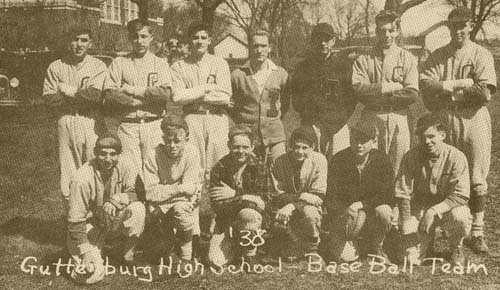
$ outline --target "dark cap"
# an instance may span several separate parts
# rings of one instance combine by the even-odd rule
[[[466,22],[473,19],[473,15],[470,9],[469,9],[465,7],[457,7],[450,12],[448,16],[448,21],[451,22]]]
[[[238,124],[231,128],[230,128],[228,136],[230,141],[231,140],[236,136],[239,135],[246,135],[250,140],[253,144],[254,136],[254,134],[251,128],[247,126],[242,124]]]
[[[301,126],[293,131],[293,132],[290,139],[290,143],[292,143],[298,140],[306,142],[306,143],[312,147],[315,143],[316,145],[317,138],[316,134],[312,126]]]
[[[393,22],[399,19],[399,15],[396,12],[388,10],[382,10],[376,15],[375,19],[376,23],[383,22]]]
[[[97,140],[95,146],[95,150],[99,150],[104,148],[108,148],[115,149],[116,153],[121,153],[122,149],[122,145],[120,140],[115,134],[107,132],[107,133],[102,134]]]
[[[173,114],[164,117],[162,121],[160,126],[162,131],[166,132],[172,129],[172,128],[183,129],[186,133],[186,135],[189,135],[189,129],[187,123],[181,116]]]
[[[208,24],[204,22],[195,21],[190,24],[188,28],[188,36],[192,36],[198,32],[201,31],[206,31],[210,36],[211,32],[211,26]]]
[[[373,139],[377,138],[378,134],[378,130],[374,123],[372,122],[363,122],[359,121],[354,125],[350,128],[351,132],[356,132],[360,134],[369,139]]]
[[[322,35],[326,35],[330,37],[334,37],[337,35],[336,34],[333,28],[330,24],[326,23],[320,23],[314,27],[312,33],[311,38],[315,38]]]

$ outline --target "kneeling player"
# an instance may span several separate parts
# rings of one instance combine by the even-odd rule
[[[470,187],[468,163],[464,154],[453,146],[443,143],[446,136],[446,124],[434,115],[426,115],[417,122],[417,132],[420,142],[418,146],[412,149],[404,156],[396,183],[395,194],[399,204],[401,229],[406,256],[410,264],[420,264],[427,255],[432,252],[433,239],[436,227],[439,226],[447,232],[452,253],[451,262],[456,265],[464,265],[465,261],[462,245],[464,237],[469,234],[471,226],[471,214],[467,205],[470,193]]]
[[[260,197],[256,191],[258,187],[256,183],[258,172],[257,160],[253,153],[254,147],[254,137],[251,129],[242,125],[238,125],[230,130],[228,145],[230,153],[221,159],[213,168],[211,174],[211,187],[209,191],[212,207],[216,214],[216,233],[211,239],[208,257],[211,264],[221,267],[239,257],[250,263],[255,263],[256,245],[265,242],[261,240],[255,241],[260,235],[262,223],[262,215],[265,208],[264,200]]]
[[[144,229],[145,215],[145,206],[137,200],[134,186],[138,173],[127,158],[119,157],[122,149],[120,139],[110,134],[105,134],[97,140],[94,151],[96,157],[78,169],[70,185],[69,209],[68,218],[68,250],[77,265],[84,265],[86,270],[80,271],[76,266],[70,276],[80,283],[91,284],[100,281],[105,275],[103,259],[101,253],[107,235],[114,232],[124,233],[128,238],[125,242],[125,251],[124,258],[125,262],[133,262],[135,246]]]
[[[382,248],[384,239],[391,228],[391,223],[393,199],[393,171],[389,160],[385,153],[376,149],[378,134],[374,124],[360,122],[351,128],[351,147],[337,153],[329,163],[327,196],[325,201],[330,223],[331,241],[328,246],[330,257],[335,260],[351,261],[357,258],[359,250],[357,240],[362,234],[368,238],[369,253],[388,259]]]
[[[192,260],[192,250],[193,228],[197,221],[195,208],[199,198],[201,182],[201,171],[199,157],[196,149],[188,144],[189,134],[187,123],[181,117],[174,115],[169,115],[162,120],[161,127],[163,134],[163,143],[150,151],[146,159],[144,171],[146,198],[153,212],[160,215],[161,224],[167,227],[173,226],[175,228],[180,251],[180,263],[186,264]]]
[[[291,150],[277,159],[272,169],[278,193],[271,202],[272,207],[277,210],[274,216],[275,220],[272,227],[291,227],[292,245],[296,249],[295,256],[301,258],[304,254],[317,253],[319,242],[323,199],[326,193],[327,177],[327,161],[325,156],[314,151],[316,135],[311,127],[300,127],[292,133],[290,141]]]

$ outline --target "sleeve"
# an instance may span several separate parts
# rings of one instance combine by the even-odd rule
[[[444,201],[450,208],[454,208],[463,205],[467,204],[470,194],[470,187],[469,170],[467,160],[464,154],[458,151],[453,166],[449,180],[450,186],[450,192]]]
[[[158,167],[162,165],[158,163],[157,153],[158,155],[158,146],[157,148],[150,150],[147,155],[144,166],[144,183],[146,195],[146,200],[153,202],[163,202],[168,200],[173,197],[179,193],[178,183],[172,184],[161,184]]]
[[[311,186],[308,193],[314,194],[324,199],[326,194],[327,184],[327,176],[328,164],[325,156],[321,154],[316,155],[315,161],[316,165],[314,169],[313,175],[312,177]]]
[[[186,167],[183,175],[181,183],[186,191],[181,193],[186,193],[190,196],[198,193],[198,190],[202,182],[203,171],[201,167],[201,163],[199,155],[197,150],[192,149],[188,150],[185,150],[184,154],[186,154],[187,160]]]
[[[281,119],[283,119],[290,107],[290,80],[289,76],[287,72],[283,70],[283,80],[281,88]]]
[[[305,105],[306,99],[304,96],[304,89],[305,85],[303,81],[302,71],[304,70],[302,62],[296,68],[289,82],[289,93],[291,97],[291,101],[293,109],[298,113],[302,113],[305,109]]]
[[[403,56],[407,62],[405,65],[405,75],[403,83],[403,89],[393,92],[391,99],[391,103],[395,104],[399,104],[403,106],[407,106],[413,103],[418,100],[419,94],[419,75],[417,65],[417,61],[415,57],[408,52],[404,52]]]
[[[55,63],[49,65],[47,71],[46,76],[44,80],[43,89],[43,98],[47,104],[52,105],[59,105],[63,102],[64,98],[63,94],[59,93],[58,88],[58,84],[60,81],[57,75]]]
[[[395,197],[398,202],[401,218],[403,220],[407,220],[410,218],[411,214],[410,206],[411,196],[413,192],[414,180],[412,169],[412,164],[414,164],[415,160],[412,160],[411,155],[407,153],[403,158],[398,175],[396,179],[395,190]]]
[[[367,204],[371,203],[375,207],[384,204],[390,205],[392,208],[394,205],[394,172],[391,164],[389,160],[385,154],[381,154],[377,159],[377,163],[375,167],[380,173],[376,176],[381,177],[374,180],[378,183],[374,187],[374,196],[369,200],[362,200],[362,204]],[[368,195],[372,195],[369,192]]]
[[[286,178],[293,178],[293,173],[285,167],[285,163],[282,158],[278,158],[275,163],[272,169],[273,180],[274,182],[275,188],[278,193],[277,197],[274,197],[272,202],[276,207],[281,208],[286,205],[290,203],[297,203],[299,200],[299,196],[295,194],[290,192],[286,192],[285,181]]]
[[[228,105],[232,94],[231,75],[227,61],[223,59],[219,59],[211,65],[215,66],[216,83],[215,90],[210,93],[203,98],[203,101],[206,103],[216,105]]]
[[[472,78],[474,81],[474,86],[464,89],[464,96],[466,101],[470,102],[474,104],[483,104],[491,100],[491,94],[495,93],[497,84],[496,81],[496,74],[494,66],[494,61],[492,56],[490,52],[482,48],[479,52],[479,57],[477,61],[475,70]]]
[[[331,213],[335,212],[339,207],[348,206],[348,200],[346,197],[350,194],[346,187],[341,177],[342,170],[346,170],[345,169],[340,162],[338,154],[332,158],[329,163],[328,171],[327,184],[327,190],[324,204],[328,212]]]
[[[90,216],[91,191],[89,186],[75,178],[70,185],[69,207],[68,218],[68,228],[69,238],[78,245],[81,245],[89,242],[86,230],[87,217]]]
[[[374,104],[385,101],[388,98],[382,95],[382,83],[371,83],[370,78],[367,71],[368,66],[368,62],[365,55],[360,55],[353,64],[352,83],[354,92],[360,102],[365,105],[369,105]]]
[[[439,59],[438,55],[441,55],[440,49],[429,56],[423,66],[423,70],[420,74],[420,86],[423,98],[424,104],[428,110],[433,111],[440,109],[440,102],[443,101],[443,97],[446,98],[451,99],[452,94],[450,92],[446,92],[443,87],[443,83],[441,79],[441,73],[439,69]],[[444,55],[440,57],[445,58]]]
[[[120,63],[122,58],[116,58],[111,64],[109,68],[105,78],[103,87],[104,95],[104,104],[107,106],[113,106],[117,105],[126,106],[132,106],[134,100],[133,96],[131,96],[119,90],[122,85],[122,71],[123,69]]]

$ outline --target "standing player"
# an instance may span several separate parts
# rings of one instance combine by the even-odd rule
[[[288,75],[286,71],[272,62],[268,57],[271,50],[269,35],[266,31],[258,31],[251,36],[252,46],[250,50],[251,54],[250,60],[246,64],[232,72],[231,76],[234,106],[229,110],[229,114],[236,124],[245,124],[251,127],[257,135],[259,141],[257,151],[259,157],[264,157],[268,151],[273,161],[278,157],[285,153],[286,149],[285,143],[286,139],[284,128],[281,120],[288,108],[289,104],[289,99],[286,90]]]
[[[174,102],[183,105],[183,111],[185,115],[185,119],[188,124],[191,136],[190,140],[196,147],[199,152],[201,160],[201,165],[208,173],[212,166],[228,152],[227,143],[229,124],[225,109],[229,102],[232,91],[231,87],[229,67],[227,62],[223,59],[210,54],[208,48],[211,42],[210,30],[209,26],[203,23],[192,23],[188,30],[188,34],[191,39],[191,54],[186,58],[173,64],[172,71],[175,93],[173,97]]]
[[[324,154],[329,158],[339,151],[349,147],[349,130],[346,124],[354,111],[356,104],[351,85],[352,63],[346,58],[342,58],[334,54],[332,49],[336,41],[336,34],[330,24],[320,23],[313,30],[311,37],[312,49],[312,55],[298,65],[291,82],[292,105],[300,115],[302,125],[313,126],[318,138],[318,151]]]
[[[60,169],[60,186],[63,197],[67,200],[70,194],[69,185],[72,177],[78,168],[94,157],[93,150],[97,137],[95,129],[95,120],[102,100],[101,93],[106,72],[106,65],[101,61],[87,54],[92,42],[92,32],[85,28],[75,28],[70,31],[69,36],[70,54],[50,64],[44,81],[43,94],[44,99],[51,105],[57,106],[60,116],[57,127]]]
[[[68,224],[68,238],[67,242],[68,250],[77,265],[71,274],[72,278],[81,283],[90,284],[100,281],[106,275],[102,253],[106,238],[111,234],[121,233],[127,237],[124,244],[124,261],[128,263],[133,262],[135,249],[138,240],[144,229],[145,219],[145,206],[137,200],[137,196],[135,192],[135,181],[138,173],[130,162],[129,158],[120,155],[122,149],[120,140],[112,134],[106,133],[99,137],[95,145],[95,152],[96,158],[86,163],[77,170],[71,183],[69,201]],[[80,265],[84,266],[85,271],[78,271]]]
[[[419,265],[425,257],[432,258],[433,256],[428,257],[433,251],[435,228],[439,226],[448,233],[449,242],[452,251],[451,262],[456,265],[465,266],[465,258],[462,246],[463,239],[469,233],[471,225],[470,211],[467,205],[470,193],[468,164],[465,155],[453,146],[443,143],[446,136],[446,126],[437,116],[429,114],[420,118],[417,124],[417,133],[420,142],[417,147],[411,149],[404,157],[401,164],[401,169],[396,180],[395,195],[399,205],[400,213],[400,229],[403,236],[403,246],[406,250],[406,257],[409,263]]]
[[[451,36],[451,43],[435,51],[428,59],[421,74],[421,85],[426,106],[430,111],[437,112],[447,123],[450,130],[447,135],[447,141],[464,152],[468,159],[470,168],[471,188],[471,198],[469,204],[473,215],[473,219],[470,246],[477,253],[488,253],[488,248],[484,238],[484,214],[487,190],[487,176],[489,172],[491,153],[491,121],[489,112],[485,105],[491,99],[491,95],[496,89],[496,78],[493,59],[491,53],[470,40],[470,32],[474,26],[472,13],[468,8],[459,7],[450,12],[448,19],[448,25]]]
[[[409,105],[418,99],[418,81],[417,60],[411,53],[397,46],[396,40],[400,34],[400,20],[396,14],[386,11],[381,11],[376,17],[376,44],[369,53],[359,56],[353,66],[352,84],[357,98],[365,107],[361,115],[362,122],[370,122],[376,125],[379,131],[378,148],[388,154],[395,174],[398,172],[399,165],[404,154],[410,149],[410,133],[407,116]]]
[[[273,172],[276,182],[276,187],[279,194],[272,199],[271,204],[277,210],[274,219],[277,223],[277,226],[281,225],[286,227],[290,225],[293,235],[297,237],[297,244],[291,246],[296,247],[297,253],[297,257],[301,258],[303,253],[307,254],[317,252],[319,243],[322,212],[323,199],[326,193],[327,181],[327,161],[325,156],[317,152],[313,152],[316,138],[313,128],[304,126],[296,129],[292,134],[290,141],[291,150],[277,159],[273,167]]]
[[[161,216],[162,224],[167,225],[171,224],[175,227],[180,249],[180,256],[182,263],[188,263],[192,260],[193,249],[192,244],[193,230],[198,222],[197,213],[194,209],[199,197],[199,191],[201,183],[201,169],[197,150],[188,142],[190,133],[186,121],[176,115],[169,115],[162,120],[161,127],[163,134],[163,143],[149,151],[145,162],[144,175],[146,198]]]
[[[148,50],[153,37],[151,24],[147,20],[141,19],[131,20],[127,25],[129,39],[134,49],[129,55],[115,58],[109,68],[109,72],[104,84],[105,96],[105,106],[108,113],[116,120],[118,127],[118,135],[122,142],[124,152],[133,157],[134,162],[142,177],[143,162],[146,152],[161,142],[161,132],[160,128],[161,118],[166,113],[166,105],[171,95],[170,83],[171,76],[167,60],[156,56]]]

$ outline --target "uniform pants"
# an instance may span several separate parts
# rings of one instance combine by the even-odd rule
[[[475,198],[476,195],[481,196],[486,194],[488,185],[486,179],[489,172],[491,155],[492,137],[491,119],[488,109],[484,106],[461,109],[451,110],[444,110],[440,112],[442,118],[447,121],[450,130],[447,135],[447,142],[461,150],[467,156],[470,171],[471,183],[471,188],[475,188],[471,192],[471,199]]]
[[[415,264],[420,264],[426,256],[427,251],[432,245],[435,228],[439,226],[448,233],[450,247],[453,248],[461,245],[463,238],[469,234],[471,227],[472,220],[469,207],[465,205],[454,208],[443,214],[441,218],[436,216],[434,223],[431,227],[430,234],[420,233],[418,230],[418,225],[420,220],[423,216],[425,210],[412,210],[412,215],[411,220],[413,224],[412,231],[408,234],[403,236],[403,247],[406,253],[405,254],[409,262]]]
[[[378,127],[378,149],[387,154],[395,174],[396,176],[403,156],[410,148],[410,132],[408,123],[407,112],[406,110],[394,111],[372,111],[366,108],[362,111],[361,118],[361,122],[370,122]]]
[[[299,206],[292,214],[290,222],[292,233],[296,239],[295,244],[291,246],[295,248],[295,253],[297,257],[301,257],[304,253],[316,252],[318,249],[321,225],[322,213],[320,208],[310,205],[305,205],[303,206]]]
[[[160,127],[161,119],[150,122],[132,123],[122,122],[118,129],[118,136],[122,142],[123,154],[133,157],[133,162],[142,179],[143,175],[143,167],[147,152],[154,148],[162,142],[162,132]]]
[[[104,262],[102,258],[102,250],[104,246],[105,239],[108,233],[116,234],[117,233],[122,234],[128,237],[139,237],[144,230],[146,213],[144,205],[140,202],[132,202],[122,211],[118,212],[116,217],[112,217],[104,213],[106,228],[96,227],[89,223],[86,224],[87,237],[89,241],[91,254],[95,257],[100,257],[101,259],[100,264],[94,265],[96,274],[89,277],[86,277],[89,275],[82,275],[73,270],[71,277],[76,281],[83,284],[91,284],[100,281],[104,276],[103,274]],[[77,266],[79,265],[84,261],[77,244],[68,237],[67,242],[68,251]]]
[[[180,252],[181,258],[185,260],[191,260],[192,256],[192,238],[194,230],[198,226],[199,222],[198,215],[198,211],[194,207],[192,202],[184,201],[179,201],[172,204],[172,205],[166,212],[162,218],[164,224],[169,226],[172,225],[176,230],[177,237],[179,242]]]
[[[331,218],[330,240],[328,247],[328,257],[337,261],[351,261],[356,260],[359,256],[359,246],[356,240],[362,232],[369,231],[369,240],[370,250],[373,250],[377,247],[381,247],[386,236],[389,232],[392,226],[391,222],[392,218],[392,208],[388,205],[380,205],[371,209],[362,209],[366,214],[366,219],[362,221],[358,220],[360,211],[354,212],[347,209],[339,210],[345,215],[339,214],[333,214],[328,217]],[[348,236],[352,234],[347,232],[348,229],[359,234],[353,236]]]
[[[226,265],[235,259],[239,254],[244,257],[255,256],[257,247],[253,246],[252,244],[248,245],[253,239],[256,233],[261,229],[262,223],[262,215],[254,209],[246,208],[240,210],[232,226],[232,232],[228,229],[217,229],[217,232],[211,237],[208,254],[208,260],[210,264],[220,267]],[[246,245],[244,248],[241,244]]]
[[[334,155],[350,146],[350,133],[348,125],[344,125],[341,129],[335,132],[332,128],[333,127],[326,124],[319,123],[312,125],[317,137],[317,146],[316,151],[317,151],[323,154],[329,159]]]
[[[60,172],[60,186],[62,194],[65,199],[69,199],[70,191],[69,187],[72,178],[75,173],[84,163],[93,159],[94,157],[94,149],[97,138],[97,135],[95,131],[95,120],[88,117],[82,116],[78,115],[63,115],[58,121],[57,128],[59,152]]]

